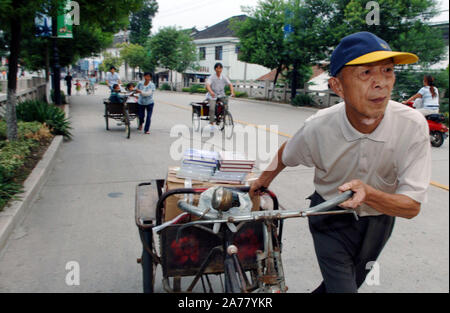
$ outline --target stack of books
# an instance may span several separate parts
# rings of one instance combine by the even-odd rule
[[[176,176],[179,178],[189,178],[204,181],[208,181],[214,173],[218,165],[219,155],[217,152],[204,150],[193,149],[189,149],[184,152],[183,160],[179,171],[178,171]]]
[[[220,172],[227,173],[233,172],[244,173],[248,173],[252,172],[252,170],[255,164],[255,160],[251,160],[247,158],[242,154],[237,152],[229,151],[220,152],[219,168]]]
[[[249,173],[241,172],[226,172],[216,171],[211,177],[208,182],[215,183],[238,184],[243,184],[245,181],[248,174]]]
[[[215,169],[217,167],[219,159],[219,153],[214,151],[203,150],[193,149],[189,149],[184,152],[183,161],[183,165],[187,164],[192,165],[196,165],[210,167]]]

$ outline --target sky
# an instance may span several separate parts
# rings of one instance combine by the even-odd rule
[[[152,33],[157,32],[160,27],[171,26],[177,26],[184,29],[195,27],[199,30],[203,30],[207,26],[211,26],[220,22],[233,16],[244,14],[241,8],[243,6],[249,6],[253,7],[257,5],[258,0],[171,0],[158,0],[159,9],[153,21]],[[441,10],[448,10],[433,19],[433,21],[449,21],[449,5],[448,0],[442,0],[440,5]]]

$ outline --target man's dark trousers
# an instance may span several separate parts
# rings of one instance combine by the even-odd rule
[[[314,216],[309,217],[309,226],[313,238],[316,254],[323,278],[323,283],[312,293],[356,293],[359,287],[361,286],[370,270],[366,268],[367,264],[376,260],[390,236],[394,226],[395,218],[387,215],[360,217],[357,222],[353,214],[342,214],[344,215]],[[311,201],[311,207],[324,202],[324,199],[316,192],[310,197]],[[343,208],[336,207],[336,211]]]

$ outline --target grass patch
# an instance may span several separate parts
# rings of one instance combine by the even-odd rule
[[[17,194],[22,191],[22,185],[34,167],[46,150],[54,135],[50,131],[47,125],[37,122],[18,122],[18,141],[10,141],[6,140],[6,123],[0,120],[0,212],[10,200],[17,199]]]

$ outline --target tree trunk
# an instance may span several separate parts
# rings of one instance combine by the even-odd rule
[[[275,77],[273,83],[273,90],[272,94],[270,98],[273,99],[274,97],[276,85],[277,80],[280,72],[281,72],[282,66],[283,65],[279,65],[279,67],[277,69]]]
[[[294,98],[295,98],[296,94],[296,90],[298,86],[298,63],[296,60],[293,65],[292,79],[291,90],[291,103]]]
[[[17,97],[16,93],[17,87],[17,83],[18,61],[20,49],[21,35],[21,24],[20,19],[16,18],[12,18],[10,25],[11,32],[10,49],[10,53],[8,67],[8,83],[6,112],[5,117],[7,125],[7,137],[9,141],[17,140],[17,120],[16,111]]]
[[[128,81],[128,63],[126,62],[124,62],[125,70],[125,81]]]

